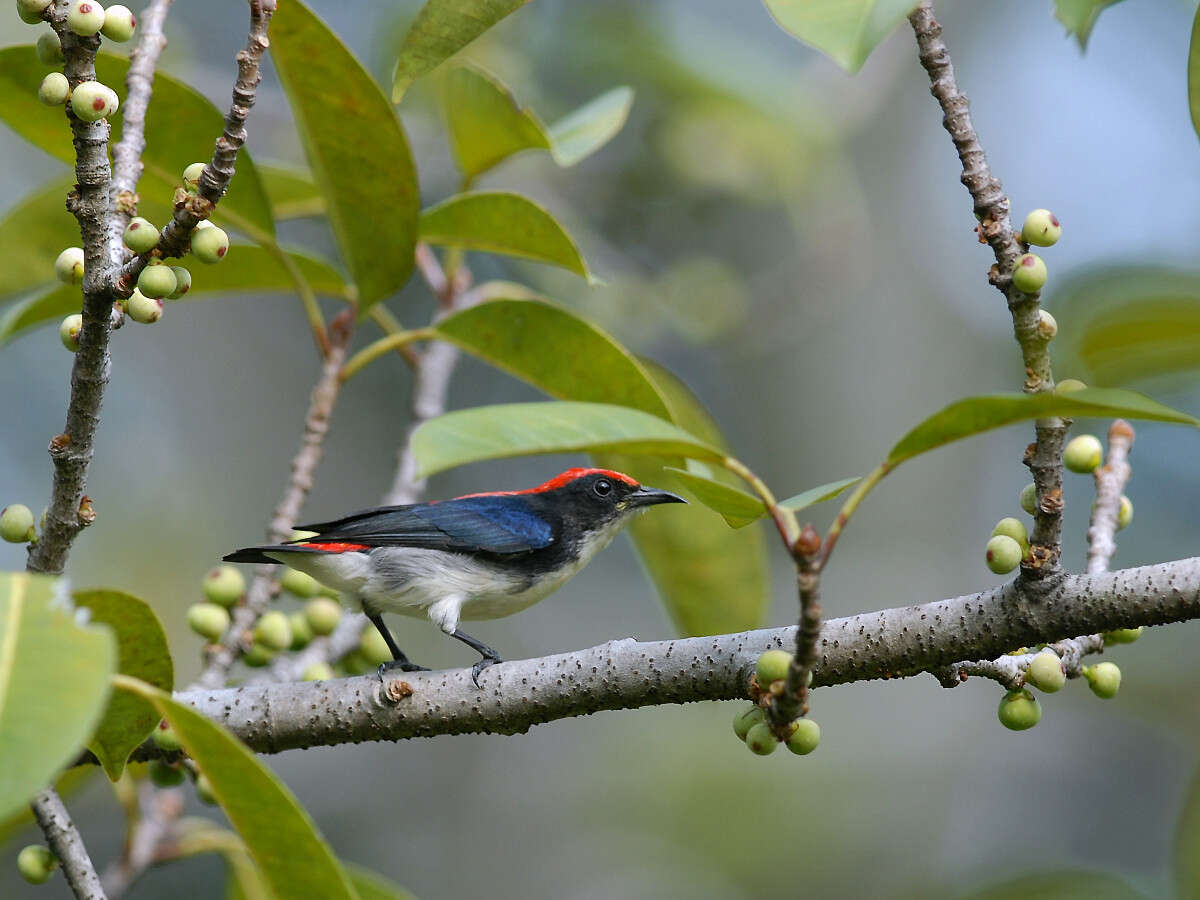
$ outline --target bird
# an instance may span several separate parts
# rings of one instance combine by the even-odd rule
[[[284,543],[243,548],[224,556],[226,562],[282,564],[309,574],[319,582],[355,599],[386,643],[394,659],[380,666],[380,675],[394,667],[406,672],[426,670],[403,653],[382,618],[385,612],[428,618],[444,632],[481,654],[470,675],[477,688],[482,670],[504,660],[495,650],[460,629],[460,621],[501,618],[529,607],[565,585],[637,515],[654,505],[687,502],[669,491],[644,486],[628,475],[602,468],[571,468],[535,487],[521,490],[469,494],[451,499],[366,509],[333,520],[297,526],[306,535]]]

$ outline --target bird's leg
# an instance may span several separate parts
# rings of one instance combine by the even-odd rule
[[[379,673],[381,677],[388,670],[398,668],[403,672],[418,671],[430,671],[427,667],[420,666],[411,662],[406,655],[398,646],[383,620],[381,614],[366,612],[367,616],[383,638],[393,656],[393,661],[382,663],[379,667]]]
[[[452,637],[466,644],[480,653],[482,658],[472,667],[472,680],[477,687],[481,687],[478,680],[481,672],[491,665],[504,661],[497,652],[477,639],[456,629],[450,633]]]

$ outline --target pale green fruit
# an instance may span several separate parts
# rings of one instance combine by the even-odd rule
[[[101,32],[105,37],[117,42],[124,42],[129,40],[134,34],[136,22],[135,17],[129,9],[122,5],[112,5],[105,10],[104,21]]]
[[[1037,510],[1037,495],[1036,484],[1030,483],[1021,490],[1019,502],[1022,509],[1029,515],[1035,515]]]
[[[1024,293],[1035,293],[1043,287],[1047,279],[1047,269],[1044,261],[1037,254],[1028,253],[1023,255],[1017,260],[1012,276],[1013,285],[1020,291]]]
[[[69,8],[66,21],[68,28],[76,34],[84,37],[97,34],[103,26],[105,21],[105,10],[101,5],[93,0],[75,0]]]
[[[66,284],[81,284],[84,274],[84,251],[78,247],[69,247],[61,252],[55,261],[55,269],[56,275],[60,281]]]
[[[271,663],[276,655],[276,651],[255,641],[243,656],[243,662],[249,667],[258,668],[263,667]]]
[[[188,293],[191,287],[192,281],[190,273],[186,268],[179,266],[171,266],[171,269],[175,276],[176,280],[176,287],[174,291],[168,295],[166,299],[171,300],[179,299]]]
[[[225,607],[211,602],[203,602],[191,605],[187,612],[187,621],[190,628],[198,635],[210,641],[218,641],[228,628],[231,620],[230,615]]]
[[[219,803],[212,789],[212,785],[206,775],[200,773],[197,777],[194,785],[198,799],[204,804],[214,806]]]
[[[1035,726],[1040,720],[1042,713],[1040,704],[1036,697],[1027,689],[1019,689],[1005,694],[998,707],[998,716],[1000,721],[1005,727],[1015,731],[1026,730]]]
[[[1106,645],[1126,644],[1135,642],[1142,634],[1142,627],[1128,629],[1118,629],[1104,633],[1103,638]]]
[[[160,300],[175,291],[177,285],[174,273],[169,265],[157,264],[152,264],[145,267],[140,274],[138,280],[138,289],[147,297],[151,299]]]
[[[27,882],[37,885],[45,883],[53,874],[59,863],[58,859],[47,847],[40,845],[30,845],[23,848],[17,856],[17,867],[20,874]]]
[[[335,674],[331,666],[328,663],[321,662],[310,665],[306,668],[302,675],[302,680],[307,681],[325,681],[334,678]]]
[[[763,756],[771,754],[778,748],[779,742],[769,726],[765,721],[752,726],[747,732],[745,739],[746,745],[754,754]]]
[[[163,303],[161,299],[155,299],[148,297],[139,289],[135,289],[132,295],[126,300],[124,306],[126,315],[134,321],[144,324],[151,324],[160,320],[163,314]]]
[[[193,193],[197,192],[200,178],[206,166],[206,162],[196,162],[187,166],[184,171],[182,177],[183,186],[189,192]]]
[[[1052,651],[1048,650],[1036,654],[1026,670],[1026,682],[1048,693],[1058,692],[1065,684],[1066,678],[1060,658]]]
[[[7,542],[14,543],[25,543],[33,540],[36,536],[34,517],[30,508],[22,504],[11,504],[0,511],[0,538]]]
[[[331,634],[336,628],[342,615],[340,603],[322,596],[308,600],[304,607],[304,613],[315,635],[324,636]]]
[[[1081,474],[1090,474],[1101,465],[1103,457],[1103,446],[1100,440],[1094,435],[1087,434],[1077,436],[1069,441],[1063,451],[1063,464],[1070,471]]]
[[[803,718],[794,723],[796,727],[787,742],[787,746],[790,751],[798,755],[808,755],[816,749],[820,740],[820,726],[809,718]]]
[[[221,228],[214,226],[203,228],[197,226],[191,236],[191,250],[193,255],[202,262],[208,264],[215,264],[224,258],[229,248],[229,240],[227,235]]]
[[[285,568],[280,579],[281,585],[284,590],[299,598],[306,599],[316,596],[320,590],[319,583],[311,576],[301,571],[290,568]]]
[[[64,58],[60,39],[54,31],[44,31],[38,38],[36,45],[36,53],[40,62],[47,65],[56,65],[62,62]]]
[[[772,682],[786,679],[792,658],[791,654],[783,650],[770,650],[763,653],[758,659],[756,669],[757,678],[760,688],[767,689]]]
[[[1051,340],[1057,335],[1058,327],[1055,318],[1047,311],[1042,308],[1039,312],[1039,319],[1037,328],[1039,337],[1047,341]]]
[[[1021,546],[1024,558],[1028,556],[1029,550],[1029,541],[1027,529],[1023,522],[1014,517],[1006,517],[998,522],[992,531],[992,536],[1003,535],[1010,537],[1017,541]]]
[[[65,348],[72,352],[77,352],[79,348],[79,335],[82,328],[82,314],[73,314],[64,318],[60,325],[60,340]]]
[[[293,611],[288,617],[292,635],[292,642],[289,648],[294,651],[303,649],[311,642],[314,636],[310,624],[302,611]]]
[[[278,610],[270,610],[263,614],[255,627],[253,635],[255,642],[271,650],[280,651],[289,649],[292,639],[290,626],[286,614]]]
[[[1086,389],[1087,384],[1077,379],[1068,378],[1061,381],[1057,382],[1052,392],[1060,395],[1067,394]]]
[[[359,645],[359,653],[368,665],[375,667],[393,660],[391,652],[382,636],[376,628],[368,627],[363,630]]]
[[[1021,232],[1021,237],[1025,242],[1033,245],[1046,247],[1054,245],[1060,239],[1062,230],[1058,219],[1052,212],[1046,209],[1035,209],[1026,216]]]
[[[151,736],[153,741],[158,748],[166,752],[174,752],[182,749],[182,743],[178,735],[166,720],[161,720],[157,728],[153,731]]]
[[[179,785],[184,781],[185,774],[181,766],[166,763],[161,760],[153,760],[150,764],[148,770],[151,780],[156,786],[165,788]]]
[[[378,667],[370,664],[364,659],[357,648],[342,658],[339,664],[340,669],[347,675],[360,675],[372,671]]]
[[[1020,544],[1012,538],[1006,535],[998,535],[990,538],[987,544],[985,558],[990,570],[998,574],[1006,574],[1011,572],[1019,566],[1023,555],[1023,551]]]
[[[43,14],[47,7],[51,6],[52,0],[17,0],[16,5],[18,14],[21,19],[28,24],[36,24],[43,21]]]
[[[1134,511],[1133,505],[1130,499],[1126,496],[1122,494],[1119,503],[1117,522],[1117,531],[1122,530],[1127,527],[1132,522]]]
[[[739,739],[744,741],[747,733],[751,727],[765,720],[765,715],[762,709],[756,705],[752,705],[739,710],[735,715],[733,721],[733,726],[735,733]]]
[[[65,104],[70,95],[69,83],[65,75],[60,72],[51,72],[45,76],[39,87],[38,93],[39,101],[48,106],[57,106]]]
[[[1111,699],[1117,694],[1121,683],[1121,673],[1118,666],[1109,662],[1102,662],[1083,669],[1083,673],[1089,684],[1090,688],[1095,695],[1104,699]]]
[[[242,598],[246,587],[244,578],[240,570],[232,566],[222,565],[209,571],[203,580],[202,587],[205,598],[209,601],[228,608],[233,606]]]
[[[157,227],[145,218],[139,216],[131,219],[123,234],[123,240],[126,246],[136,254],[146,253],[158,245],[159,237],[159,232]]]
[[[110,88],[96,81],[86,81],[79,84],[72,90],[70,100],[72,109],[78,118],[86,122],[94,122],[116,113],[119,105],[117,94]]]

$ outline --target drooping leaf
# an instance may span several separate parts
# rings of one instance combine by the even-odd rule
[[[1115,4],[1121,0],[1055,0],[1055,16],[1077,40],[1081,50],[1085,49],[1095,22],[1104,9]]]
[[[529,0],[427,0],[405,36],[393,74],[392,103],[399,103],[413,81],[428,73]]]
[[[342,256],[358,290],[362,311],[403,286],[412,272],[419,206],[417,176],[405,134],[392,106],[372,78],[340,40],[301,0],[292,0],[279,6],[270,23],[271,53],[296,120],[309,165],[325,199],[327,214]]]
[[[281,221],[324,215],[325,201],[320,189],[308,171],[282,164],[261,164],[258,168],[276,220]]]
[[[1032,873],[961,896],[963,900],[1147,900],[1147,895],[1137,890],[1125,878],[1099,871],[1075,870],[1056,871]]]
[[[416,900],[415,895],[380,875],[364,867],[351,863],[343,863],[345,868],[361,900]]]
[[[285,785],[236,738],[197,712],[146,683],[119,674],[112,679],[117,690],[148,700],[179,735],[184,748],[210,783],[214,795],[246,846],[277,897],[358,898],[342,867],[312,821]]]
[[[154,611],[143,600],[117,590],[89,590],[74,592],[73,597],[77,606],[88,609],[91,621],[108,625],[117,636],[118,672],[135,677],[166,691],[173,689],[174,671],[166,636]],[[89,746],[110,779],[115,782],[124,770],[129,754],[149,736],[160,719],[152,704],[135,696],[118,692],[113,694]]]
[[[835,497],[861,480],[860,476],[821,485],[807,490],[784,500],[780,501],[780,505],[796,512],[800,511],[821,502],[826,501]]]
[[[762,500],[756,496],[708,477],[682,469],[668,467],[664,470],[669,472],[692,496],[714,511],[720,513],[731,528],[740,528],[750,524],[767,515],[768,511]]]
[[[594,153],[620,132],[626,121],[634,99],[634,90],[627,86],[620,86],[610,90],[587,103],[550,125],[549,132],[552,142],[551,151],[557,163],[564,167],[572,166]]]
[[[917,4],[915,0],[791,0],[764,0],[765,5],[780,26],[794,36],[828,55],[848,72],[857,72],[875,47],[891,34]]]
[[[105,707],[109,693],[109,679],[117,663],[116,643],[108,629],[101,626],[79,626],[66,600],[56,596],[58,579],[23,573],[0,574],[0,736],[0,819],[9,816],[29,802],[30,798],[53,780],[55,773],[72,760],[92,733]]]
[[[574,242],[562,226],[544,208],[525,197],[511,192],[477,192],[456,195],[422,212],[420,219],[420,238],[429,243],[527,258],[561,267],[592,280],[586,264]]]
[[[927,419],[911,431],[891,449],[887,462],[893,465],[946,444],[1016,422],[1045,417],[1119,417],[1200,426],[1200,420],[1172,409],[1136,392],[1116,389],[1087,389],[1062,395],[1050,393],[985,395],[968,398],[954,403]]]
[[[1187,78],[1188,84],[1188,100],[1192,123],[1195,130],[1200,137],[1200,9],[1198,9],[1193,24],[1189,47]]]
[[[413,435],[412,445],[421,478],[473,462],[526,455],[586,451],[721,460],[722,452],[663,419],[631,408],[599,403],[565,402],[537,402],[486,406],[452,412],[423,423]]]

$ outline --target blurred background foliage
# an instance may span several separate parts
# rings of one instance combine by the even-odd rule
[[[463,54],[501,79],[547,123],[620,83],[636,91],[627,128],[599,154],[568,170],[530,152],[481,177],[476,187],[525,192],[565,222],[603,286],[591,287],[565,271],[471,253],[475,277],[518,280],[573,308],[681,375],[711,409],[738,453],[783,496],[867,469],[917,420],[961,396],[1016,389],[1022,378],[1008,315],[985,276],[991,253],[975,243],[970,202],[906,28],[884,43],[855,78],[789,37],[755,3],[538,0],[501,23]],[[1028,872],[1082,870],[1112,872],[1151,896],[1168,895],[1175,828],[1184,808],[1200,735],[1200,623],[1156,629],[1116,654],[1126,678],[1119,698],[1102,705],[1078,684],[1046,701],[1044,722],[1030,733],[1007,733],[994,718],[999,688],[979,681],[945,692],[929,677],[816,692],[824,745],[812,757],[755,759],[729,734],[729,705],[652,709],[557,723],[518,737],[456,737],[285,754],[268,760],[310,811],[340,857],[362,863],[425,896],[557,897],[955,896]],[[1129,1],[1104,12],[1083,56],[1041,0],[947,5],[940,16],[984,145],[1020,216],[1037,205],[1052,208],[1065,224],[1044,300],[1059,322],[1057,375],[1138,388],[1190,413],[1200,409],[1195,333],[1200,172],[1186,101],[1185,63],[1193,3]],[[181,685],[198,669],[198,645],[183,621],[204,572],[223,552],[257,538],[283,483],[318,362],[296,298],[237,295],[172,306],[158,327],[120,331],[91,486],[100,517],[71,554],[74,585],[120,587],[150,600],[166,623]],[[916,460],[881,488],[856,518],[822,587],[831,616],[967,593],[1000,581],[983,567],[982,547],[996,518],[1016,513],[1028,427],[1019,425]],[[623,541],[550,602],[483,628],[481,637],[510,656],[536,655],[621,637],[668,638],[674,632]],[[374,365],[346,387],[306,513],[316,518],[375,503],[387,487],[408,413],[409,374],[399,357]],[[0,499],[41,508],[49,488],[46,440],[61,429],[70,361],[51,327],[20,336],[0,353]],[[1196,432],[1142,423],[1133,453],[1136,524],[1122,534],[1114,565],[1129,566],[1196,554]],[[246,24],[244,2],[176,3],[162,67],[223,107]],[[419,3],[312,2],[385,86],[401,39]],[[459,188],[436,103],[436,77],[415,83],[401,108],[428,207]],[[255,159],[304,164],[279,84],[269,71],[251,124]],[[568,460],[536,458],[482,465],[438,476],[431,496],[535,484]],[[7,131],[0,132],[0,201],[6,209],[66,170]],[[220,896],[220,861],[203,856],[149,873],[130,896]],[[94,778],[71,804],[95,857],[109,859],[120,847],[111,790]],[[453,407],[536,398],[533,390],[464,359],[453,384]],[[1065,562],[1081,569],[1091,479],[1069,479]],[[462,653],[425,624],[400,627],[413,656],[431,665],[463,665]],[[333,257],[332,237],[319,219],[284,224],[281,238]],[[785,561],[772,549],[776,577],[769,623],[792,621],[796,603]],[[432,302],[416,283],[386,303],[405,323],[427,321]],[[0,896],[62,896],[63,881],[36,892],[0,865]],[[1124,896],[1134,889],[1072,879],[1053,896]],[[14,16],[2,16],[0,43],[32,40]],[[0,547],[3,568],[23,566],[21,547]],[[1138,353],[1112,352],[1136,336]]]

